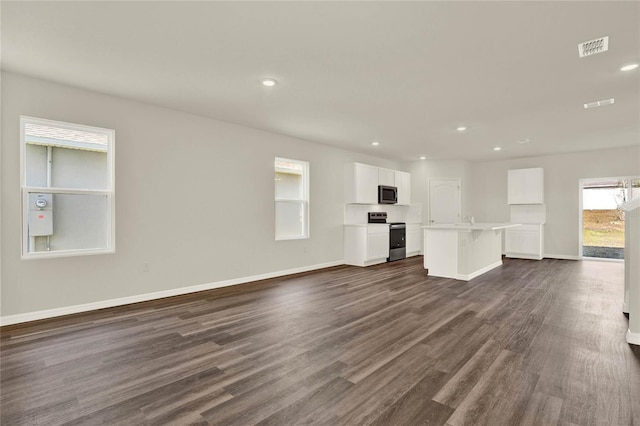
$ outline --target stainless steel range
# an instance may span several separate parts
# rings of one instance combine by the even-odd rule
[[[389,223],[390,230],[389,245],[389,256],[386,260],[389,262],[406,258],[406,224],[401,222],[395,222],[393,223]],[[387,212],[368,212],[368,223],[387,223]]]
[[[388,262],[402,259],[406,258],[406,223],[390,223],[390,246]]]

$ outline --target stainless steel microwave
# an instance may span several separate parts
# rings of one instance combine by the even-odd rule
[[[390,186],[378,185],[378,204],[397,204],[397,188]]]

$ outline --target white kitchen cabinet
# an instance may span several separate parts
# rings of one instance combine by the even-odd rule
[[[378,167],[357,163],[350,163],[345,166],[345,203],[350,204],[378,204],[378,191],[379,169]]]
[[[506,256],[510,258],[518,258],[539,260],[543,258],[544,237],[542,224],[528,224],[513,228],[505,229],[505,248]]]
[[[395,185],[398,191],[398,205],[407,205],[411,204],[411,192],[410,173],[403,172],[399,171],[395,171]]]
[[[378,185],[391,186],[396,186],[395,175],[396,177],[396,172],[393,170],[383,168],[379,168],[378,183]]]
[[[385,259],[389,257],[389,247],[390,243],[389,238],[389,232],[374,233],[368,232],[367,249],[367,254],[366,261],[370,261],[378,259]]]
[[[508,170],[508,204],[544,204],[544,172],[543,168],[529,168],[523,169]]]
[[[410,173],[372,166],[359,163],[351,163],[345,165],[345,204],[378,204],[378,185],[398,187],[398,205],[411,205],[411,178]]]
[[[367,266],[386,262],[389,255],[389,224],[364,224],[362,225],[345,225],[344,230],[344,255],[345,263],[349,265],[360,266]]]
[[[406,224],[406,256],[409,257],[419,255],[421,251],[422,239],[421,224]]]

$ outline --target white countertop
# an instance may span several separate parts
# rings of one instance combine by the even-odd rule
[[[365,223],[363,224],[345,224],[344,226],[362,227],[379,226],[383,226],[388,227],[389,225],[389,223]]]
[[[389,226],[390,223],[363,223],[361,224],[344,224],[344,226],[367,227],[370,226]],[[412,223],[413,222],[407,222],[406,225],[421,225],[421,223],[420,222],[416,222]]]
[[[477,231],[498,230],[520,226],[522,225],[518,223],[477,223],[473,224],[465,223],[459,223],[457,224],[439,224],[422,226],[423,229],[445,230],[464,231],[464,232]]]

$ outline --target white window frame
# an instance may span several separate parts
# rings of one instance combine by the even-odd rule
[[[20,116],[20,172],[22,205],[21,218],[22,226],[21,259],[35,259],[91,255],[115,253],[115,170],[114,166],[115,152],[115,130],[25,116]],[[27,186],[27,179],[25,127],[26,123],[31,123],[60,128],[103,134],[107,136],[107,189],[101,190],[82,188],[38,187]],[[107,209],[107,247],[101,248],[62,250],[47,252],[28,252],[29,237],[28,232],[28,224],[29,196],[30,192],[53,194],[96,195],[106,195]]]
[[[275,172],[275,162],[278,161],[294,163],[298,164],[302,166],[302,184],[303,194],[302,199],[297,199],[275,198],[275,184],[274,187],[274,232],[276,241],[308,239],[310,239],[309,212],[309,162],[305,161],[281,157],[275,157],[274,162],[274,174]],[[279,237],[276,232],[275,225],[277,219],[275,216],[277,213],[276,207],[278,203],[290,203],[301,204],[303,209],[303,235],[301,236]]]

